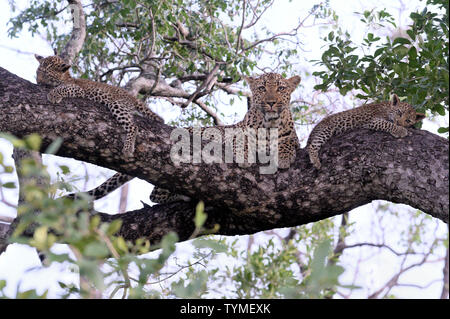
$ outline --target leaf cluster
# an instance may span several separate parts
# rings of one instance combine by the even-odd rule
[[[330,32],[324,40],[328,47],[322,55],[321,60],[315,62],[326,70],[312,73],[320,78],[322,82],[314,87],[319,90],[326,91],[332,86],[337,87],[342,95],[346,95],[349,91],[356,90],[358,98],[365,99],[386,100],[393,93],[403,97],[417,109],[422,112],[427,110],[434,114],[444,116],[449,109],[449,37],[448,2],[442,1],[429,1],[428,4],[438,5],[437,8],[429,5],[419,12],[413,12],[409,15],[413,23],[404,30],[398,29],[391,15],[384,10],[378,11],[366,11],[360,15],[361,21],[368,29],[375,23],[388,31],[387,25],[393,26],[398,31],[404,31],[404,35],[394,35],[383,38],[371,32],[367,32],[361,44],[353,43],[348,34],[340,29]],[[448,128],[440,128],[441,133],[448,131]]]

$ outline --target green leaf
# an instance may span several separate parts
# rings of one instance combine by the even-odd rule
[[[61,165],[59,166],[62,171],[63,174],[66,175],[70,173],[70,168],[68,166],[64,165]]]
[[[445,112],[446,114],[444,106],[440,105],[442,104],[437,104],[433,109],[439,114],[443,116],[445,116]]]
[[[47,226],[41,226],[36,229],[34,233],[33,238],[30,242],[33,246],[40,250],[44,250],[47,248],[48,228]]]
[[[110,254],[110,253],[105,243],[97,241],[95,241],[90,243],[85,247],[84,251],[84,255],[88,257],[103,258],[107,258]]]
[[[55,154],[58,150],[62,144],[63,140],[61,137],[59,137],[53,141],[48,147],[45,151],[44,153],[49,154]]]
[[[409,49],[408,54],[410,61],[412,60],[416,60],[417,58],[417,51],[415,47],[413,46]]]
[[[405,32],[410,36],[413,41],[417,40],[416,39],[416,33],[412,30],[410,29]]]
[[[208,278],[208,274],[205,270],[201,270],[195,274],[193,279],[186,285],[184,278],[176,282],[173,282],[171,286],[175,295],[180,298],[201,298],[202,294],[206,292],[206,285]]]
[[[197,204],[196,208],[196,212],[194,220],[196,229],[200,229],[203,226],[207,218],[207,214],[205,213],[204,212],[204,205],[203,201],[201,201]]]
[[[12,189],[16,188],[16,186],[14,182],[8,182],[3,184],[2,183],[1,187]]]
[[[376,57],[382,54],[383,52],[384,54],[385,49],[386,48],[382,47],[378,49],[377,49],[374,54],[374,57]]]
[[[220,253],[225,252],[229,249],[227,245],[216,240],[212,239],[199,238],[199,239],[194,240],[193,243],[194,247],[199,248],[209,248],[214,250],[215,252]]]
[[[396,39],[394,40],[392,45],[395,46],[397,44],[402,44],[400,45],[407,44],[411,44],[410,40],[407,39],[402,37],[396,37],[398,38],[394,38]]]
[[[29,149],[37,151],[40,149],[42,139],[41,138],[38,134],[31,134],[25,138],[25,142]]]
[[[449,132],[449,127],[440,127],[437,131],[442,134],[443,133]]]
[[[84,259],[82,259],[77,262],[79,269],[79,275],[87,279],[97,287],[98,289],[103,290],[104,286],[104,281],[103,274],[97,262],[90,260]]]
[[[393,52],[398,55],[399,60],[408,54],[408,48],[402,45],[399,45],[393,49]]]
[[[111,236],[118,232],[119,231],[122,224],[122,221],[120,219],[116,219],[118,220],[115,220],[109,224],[107,231],[106,230],[107,235]]]
[[[334,33],[332,30],[328,35],[328,39],[329,41],[333,41],[334,39]]]

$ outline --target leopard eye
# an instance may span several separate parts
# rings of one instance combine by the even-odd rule
[[[265,86],[260,86],[257,88],[259,92],[265,92],[266,90]]]
[[[282,86],[278,87],[277,91],[280,92],[281,92],[285,91],[286,87]]]

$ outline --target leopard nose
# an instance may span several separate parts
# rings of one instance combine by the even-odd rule
[[[266,102],[271,108],[277,103],[274,101],[269,101],[271,102]]]

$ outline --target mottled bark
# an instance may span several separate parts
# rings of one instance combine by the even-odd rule
[[[208,225],[220,224],[219,234],[247,234],[273,228],[301,225],[343,213],[376,199],[408,204],[448,223],[449,190],[448,185],[448,140],[426,131],[410,129],[411,136],[398,140],[385,133],[366,130],[357,130],[333,139],[322,148],[322,170],[316,171],[310,163],[305,150],[298,150],[296,161],[290,169],[270,175],[261,175],[256,165],[246,169],[240,168],[235,164],[182,164],[176,167],[170,158],[171,144],[169,138],[172,127],[135,116],[139,131],[136,143],[135,157],[127,161],[122,158],[121,151],[125,134],[104,106],[82,99],[67,99],[57,105],[49,103],[46,98],[47,91],[0,68],[0,131],[9,132],[20,137],[35,132],[43,137],[42,151],[58,136],[65,140],[57,155],[74,158],[135,176],[154,184],[204,200],[208,209]],[[159,205],[115,216],[103,216],[103,219],[122,218],[124,222],[121,232],[129,239],[139,236],[156,239],[169,230],[176,231],[182,240],[188,238],[193,228],[193,206],[185,203]]]

